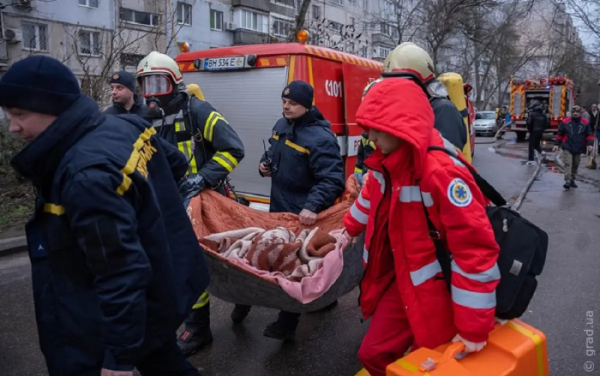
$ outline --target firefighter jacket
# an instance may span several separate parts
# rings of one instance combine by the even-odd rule
[[[302,117],[292,122],[282,117],[274,126],[267,155],[271,160],[271,179],[270,212],[287,212],[298,214],[304,209],[317,213],[330,207],[341,196],[345,189],[345,179],[340,148],[337,140],[330,128],[330,124],[323,116],[315,106]],[[264,153],[260,162],[265,162],[267,157]]]
[[[586,153],[586,146],[593,146],[594,137],[593,134],[593,130],[590,126],[587,120],[583,118],[575,119],[569,117],[563,120],[559,126],[556,138],[556,144],[565,150],[573,154],[581,154]]]
[[[539,105],[534,106],[528,115],[527,120],[527,128],[529,132],[541,132],[550,127],[550,121],[547,115],[543,113],[542,107],[538,104]]]
[[[361,142],[358,149],[357,156],[357,160],[354,172],[360,174],[366,173],[366,169],[364,165],[364,161],[369,157],[376,148],[373,142],[368,140],[368,132],[363,132],[361,136]]]
[[[433,348],[451,340],[457,332],[472,343],[485,341],[494,325],[495,289],[500,279],[497,263],[499,249],[485,211],[487,201],[478,188],[461,155],[433,127],[433,113],[422,108],[408,113],[400,109],[416,106],[391,83],[381,87],[381,95],[361,103],[357,115],[357,123],[401,137],[402,144],[386,158],[378,148],[366,162],[371,175],[344,219],[344,224],[350,236],[357,236],[366,229],[363,259],[366,269],[361,284],[360,304],[364,318],[371,317],[389,284],[396,283],[401,294],[407,316],[415,341],[415,346]],[[443,278],[425,215],[425,207],[443,242],[452,255],[451,295]],[[428,146],[443,146],[453,153],[453,158],[441,151],[427,151]]]
[[[143,99],[136,94],[134,94],[134,104],[130,110],[126,110],[122,104],[114,102],[111,106],[107,107],[104,111],[105,114],[115,115],[124,114],[128,114],[128,113],[137,115],[145,119],[147,118],[147,113],[148,109],[146,105],[143,101]]]
[[[32,281],[36,318],[41,349],[46,358],[49,376],[99,375],[102,367],[113,370],[132,371],[138,357],[156,350],[173,339],[175,331],[209,282],[208,270],[194,232],[180,199],[175,179],[183,177],[188,164],[178,151],[155,134],[155,129],[136,115],[105,116],[91,98],[83,96],[45,131],[13,158],[12,165],[21,174],[33,182],[38,191],[34,215],[25,228],[32,268]]]
[[[209,103],[192,96],[185,95],[181,103],[180,109],[177,113],[167,116],[163,119],[153,120],[153,126],[157,128],[160,135],[172,144],[177,146],[180,151],[184,154],[189,162],[188,174],[200,174],[204,179],[209,187],[214,188],[223,182],[244,157],[244,146],[238,135],[219,112]]]
[[[434,124],[434,128],[438,130],[445,139],[449,141],[459,150],[463,150],[463,149],[467,142],[467,130],[462,116],[453,102],[445,98],[436,97],[431,99],[431,106],[434,112],[435,117]]]

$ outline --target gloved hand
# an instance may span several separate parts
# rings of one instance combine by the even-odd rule
[[[588,146],[587,148],[588,154],[591,154],[593,151],[593,146]]]
[[[458,333],[452,340],[453,343],[458,342],[463,342],[465,346],[465,350],[462,352],[467,353],[469,353],[481,351],[485,346],[487,343],[486,341],[477,343],[472,342],[462,338]]]
[[[182,181],[179,185],[179,192],[182,200],[189,199],[198,195],[204,189],[206,184],[204,179],[201,175],[197,174]]]
[[[362,173],[355,172],[354,174],[358,183],[360,184],[358,185],[362,185]]]

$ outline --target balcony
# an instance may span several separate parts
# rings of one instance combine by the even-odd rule
[[[261,44],[268,43],[270,38],[268,34],[245,29],[235,29],[233,39],[233,44],[236,45]]]
[[[393,38],[388,35],[378,32],[376,32],[372,34],[372,45],[383,45],[391,47],[395,47],[397,45],[396,44]]]
[[[261,11],[265,12],[269,12],[270,8],[270,1],[268,0],[232,0],[232,6],[235,7],[244,7]]]

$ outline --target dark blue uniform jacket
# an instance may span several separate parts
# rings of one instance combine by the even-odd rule
[[[271,185],[270,212],[289,212],[298,214],[304,209],[317,213],[331,207],[345,190],[345,180],[342,159],[338,142],[330,128],[330,124],[323,116],[315,106],[301,118],[291,122],[282,117],[275,125],[269,142],[270,146],[267,152],[272,161],[271,170],[272,183]],[[261,162],[266,161],[266,156],[262,155]]]
[[[115,370],[132,370],[137,358],[173,339],[175,331],[209,281],[208,271],[201,250],[180,199],[175,180],[183,176],[187,167],[186,160],[179,151],[160,139],[150,125],[135,115],[108,116],[101,114],[95,102],[87,97],[82,97],[11,161],[15,169],[31,181],[38,190],[35,213],[26,228],[31,263],[34,298],[40,344],[51,376],[98,375],[102,367]]]

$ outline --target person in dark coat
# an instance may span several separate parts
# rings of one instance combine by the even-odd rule
[[[180,198],[176,181],[184,176],[188,163],[178,150],[160,139],[147,122],[134,115],[108,116],[101,113],[96,102],[81,93],[78,81],[70,70],[57,60],[43,55],[34,55],[13,64],[0,80],[0,104],[11,117],[10,130],[29,144],[10,161],[17,172],[32,182],[38,192],[33,216],[25,228],[32,268],[32,283],[39,339],[50,376],[132,376],[134,367],[143,375],[199,375],[199,371],[187,361],[176,344],[175,332],[209,282],[208,268]]]
[[[332,206],[345,190],[345,178],[340,148],[334,133],[330,130],[330,124],[313,104],[314,90],[308,83],[301,81],[292,81],[282,92],[283,116],[275,125],[269,140],[270,146],[259,162],[259,172],[261,176],[271,178],[270,212],[287,212],[298,214],[303,225],[313,225],[316,221],[318,213]],[[264,335],[271,338],[284,340],[293,337],[301,314],[281,311],[277,321],[268,325],[264,331]],[[232,321],[240,323],[248,314],[251,307],[237,304],[232,314]],[[335,302],[325,309],[335,306]]]
[[[582,109],[578,106],[574,106],[571,111],[571,117],[564,119],[559,126],[556,138],[556,145],[553,150],[557,152],[560,147],[563,151],[563,162],[565,167],[564,178],[565,182],[564,189],[577,188],[575,181],[580,161],[581,154],[588,152],[592,152],[593,148],[593,132],[587,120],[582,117]]]
[[[542,155],[541,143],[544,131],[551,126],[548,116],[544,112],[541,103],[534,103],[531,108],[527,118],[527,129],[530,133],[529,140],[529,148],[528,163],[534,163],[534,150],[536,150]]]
[[[126,71],[120,71],[114,73],[111,77],[110,82],[113,104],[104,110],[104,114],[110,114],[114,115],[132,113],[146,119],[148,110],[142,98],[137,95],[136,90],[136,84],[135,77],[130,73]]]

